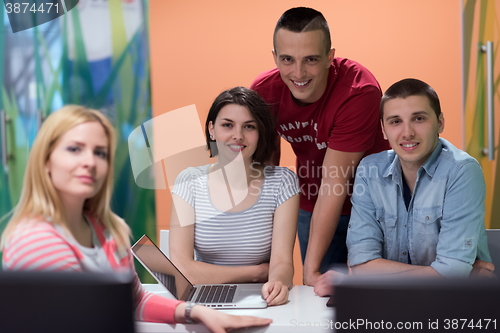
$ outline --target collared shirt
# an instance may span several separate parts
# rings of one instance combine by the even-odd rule
[[[351,200],[353,205],[347,238],[349,264],[353,266],[380,258],[417,265],[430,266],[443,276],[467,276],[472,269],[472,265],[476,259],[491,262],[487,244],[484,222],[484,212],[485,184],[481,168],[476,160],[444,139],[440,138],[438,144],[428,159],[418,170],[414,191],[407,210],[404,202],[402,172],[400,160],[393,150],[371,155],[363,159],[359,164]]]

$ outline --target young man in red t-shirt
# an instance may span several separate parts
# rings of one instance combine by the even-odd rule
[[[255,90],[270,104],[276,117],[278,134],[290,143],[297,158],[296,171],[299,177],[302,192],[299,219],[299,239],[304,267],[304,284],[314,285],[319,276],[336,263],[347,263],[346,236],[351,207],[350,200],[355,169],[362,157],[389,148],[379,127],[379,105],[381,97],[381,90],[375,78],[366,68],[351,60],[334,57],[335,51],[332,47],[328,25],[322,14],[314,9],[301,7],[288,10],[279,19],[274,32],[274,58],[277,68],[264,72],[256,78],[251,87]]]

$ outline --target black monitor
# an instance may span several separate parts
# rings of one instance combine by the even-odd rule
[[[132,275],[122,273],[76,273],[32,272],[0,272],[0,332],[15,333],[19,332],[84,333],[98,333],[121,332],[126,333],[135,332],[133,312],[134,308],[132,292]]]
[[[388,331],[406,331],[417,332],[500,331],[500,282],[496,279],[461,279],[427,278],[414,279],[398,278],[354,278],[341,281],[335,288],[334,294],[336,311],[336,318],[332,323],[333,327],[340,331],[369,331],[373,332]]]

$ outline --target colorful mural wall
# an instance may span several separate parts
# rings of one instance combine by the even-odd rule
[[[465,135],[465,146],[467,151],[480,162],[484,173],[487,187],[486,200],[486,212],[485,223],[487,228],[500,228],[500,163],[498,163],[498,147],[500,143],[500,96],[498,90],[500,79],[500,55],[498,51],[500,43],[500,2],[493,0],[465,0],[463,11],[464,78],[464,97],[465,113],[464,117]],[[488,42],[490,42],[491,64],[489,69],[487,49]],[[488,100],[493,108],[493,114],[488,116]]]
[[[113,210],[127,221],[132,228],[134,241],[145,233],[156,239],[154,192],[136,186],[132,173],[128,151],[127,139],[132,130],[151,118],[150,71],[148,28],[148,0],[80,0],[76,7],[59,18],[39,26],[12,34],[4,6],[0,6],[0,73],[1,83],[0,108],[6,112],[5,139],[0,138],[6,149],[4,163],[0,169],[0,216],[4,216],[15,206],[20,194],[27,157],[40,124],[44,117],[66,104],[82,104],[99,110],[108,116],[114,124],[118,139],[115,169],[115,189],[112,204]],[[7,218],[0,223],[0,233],[5,225]]]

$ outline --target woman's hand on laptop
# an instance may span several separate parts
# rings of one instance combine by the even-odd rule
[[[289,290],[288,286],[286,286],[280,281],[271,281],[271,280],[263,285],[262,292],[263,297],[266,301],[269,306],[280,305],[286,303],[288,300]]]
[[[250,316],[239,316],[231,315],[200,305],[195,305],[191,311],[191,318],[196,322],[204,324],[211,332],[218,333],[225,333],[231,330],[241,328],[268,325],[272,323],[272,319],[261,318]],[[179,313],[183,313],[186,307],[186,303],[182,303],[178,305]],[[182,318],[176,318],[177,320]]]

